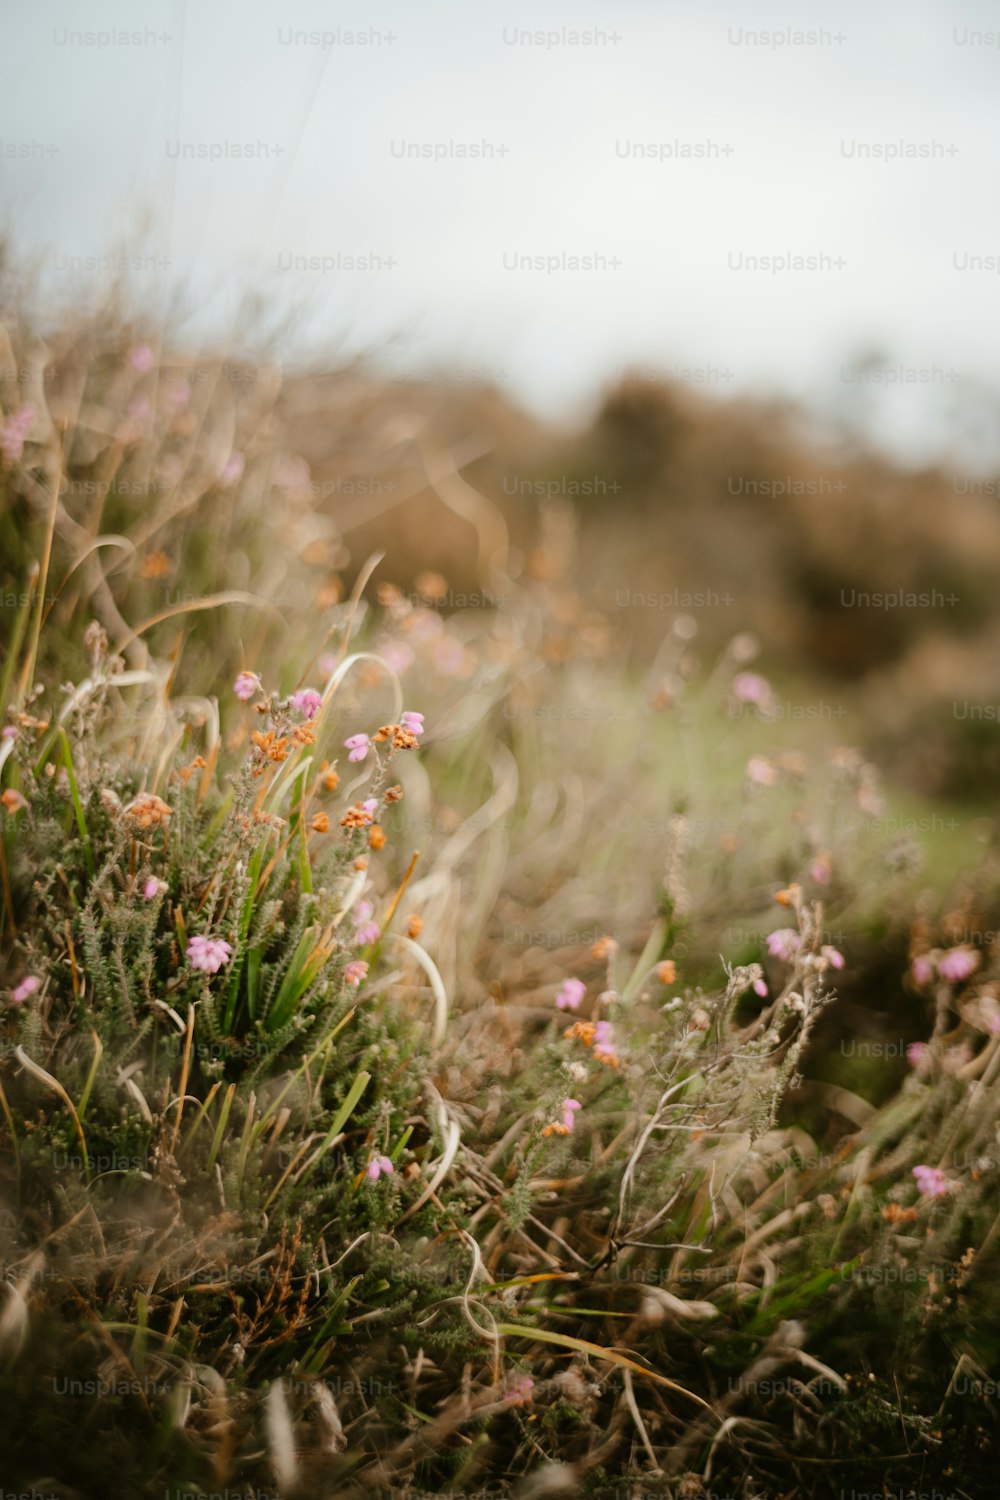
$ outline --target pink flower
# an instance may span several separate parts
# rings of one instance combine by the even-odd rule
[[[194,935],[189,942],[186,955],[193,968],[197,969],[209,974],[214,974],[231,959],[232,946],[223,940],[208,938],[203,935]]]
[[[594,1056],[599,1060],[615,1061],[616,1056],[612,1022],[605,1020],[596,1022],[593,1050]]]
[[[827,856],[819,856],[810,863],[810,875],[814,882],[825,885],[829,882],[831,873],[831,862]]]
[[[357,921],[354,937],[355,943],[361,946],[366,946],[377,941],[381,934],[381,930],[378,924],[373,919],[374,907],[370,901],[361,901],[354,910]]]
[[[1000,1014],[993,1012],[987,1016],[986,1023],[987,1032],[991,1035],[995,1035],[1000,1034]]]
[[[2,807],[10,814],[16,814],[25,808],[28,804],[27,800],[20,791],[14,788],[7,788],[2,795]]]
[[[347,965],[345,971],[345,979],[348,984],[354,987],[358,987],[367,975],[369,966],[367,962],[360,960],[354,960]]]
[[[474,659],[461,642],[451,636],[446,636],[435,648],[433,654],[434,664],[438,671],[445,675],[465,678],[469,677],[474,669]]]
[[[24,404],[8,416],[0,426],[0,450],[9,463],[17,462],[22,456],[25,442],[35,420],[36,414],[35,408],[29,404]]]
[[[733,679],[732,688],[735,697],[741,702],[757,705],[762,705],[769,701],[771,694],[770,686],[766,679],[758,674],[750,672],[741,672]]]
[[[955,1184],[950,1183],[941,1169],[923,1165],[917,1165],[912,1170],[919,1192],[925,1197],[937,1197],[945,1195],[951,1191]]]
[[[969,977],[979,965],[979,955],[976,950],[965,947],[957,947],[947,951],[938,961],[937,967],[939,976],[947,981],[958,983]]]
[[[577,978],[568,978],[562,985],[556,997],[556,1007],[561,1010],[577,1010],[586,993],[586,985]]]
[[[747,762],[746,773],[749,779],[756,784],[764,786],[773,786],[776,780],[776,770],[766,757],[760,756],[754,756]]]
[[[254,672],[242,671],[235,681],[233,691],[240,700],[246,702],[262,689],[259,677]]]
[[[371,1159],[366,1170],[367,1177],[371,1182],[375,1182],[383,1175],[394,1175],[393,1163],[387,1155],[377,1155]]]
[[[144,900],[149,901],[153,900],[156,896],[165,892],[167,888],[166,883],[154,877],[149,877],[144,884],[143,889],[143,896]]]
[[[915,982],[922,985],[929,983],[933,976],[934,968],[933,960],[929,954],[923,954],[913,958],[911,969]]]
[[[421,735],[424,731],[424,715],[418,712],[410,711],[404,711],[400,718],[400,724],[403,729],[415,735]]]
[[[322,696],[315,689],[301,689],[292,694],[292,706],[308,720],[314,718],[322,703]]]
[[[575,1112],[582,1107],[579,1101],[572,1099],[565,1099],[562,1104],[562,1122],[568,1131],[573,1132]]]
[[[380,806],[378,798],[371,797],[362,802],[362,808],[370,819],[374,819]]]
[[[756,979],[753,983],[752,987],[755,993],[762,998],[767,996],[768,991],[766,982],[762,979]]]
[[[839,970],[844,968],[845,964],[845,960],[842,954],[835,948],[829,945],[823,945],[820,950],[821,955],[825,958],[832,967]]]
[[[525,1375],[517,1377],[503,1395],[504,1404],[508,1406],[521,1406],[532,1399],[532,1393],[535,1383],[532,1377]]]
[[[927,1044],[922,1042],[913,1042],[907,1046],[906,1051],[907,1060],[915,1068],[919,1068],[925,1064],[929,1058],[929,1049]]]
[[[220,482],[225,488],[237,482],[242,476],[245,466],[245,459],[242,453],[234,450],[230,455],[223,468],[220,477]]]
[[[10,992],[11,1003],[22,1004],[34,993],[38,990],[42,981],[34,975],[28,975]]]
[[[16,737],[18,732],[16,727],[12,725],[6,725],[0,733],[0,738],[7,739],[12,739]]]
[[[404,672],[414,662],[414,652],[406,643],[392,642],[383,648],[381,652],[383,659],[390,668],[398,674]]]
[[[791,928],[782,928],[771,932],[767,938],[767,946],[769,954],[773,957],[777,957],[786,962],[791,962],[801,945],[800,935]]]
[[[362,762],[367,756],[370,749],[370,740],[368,735],[364,733],[358,733],[349,737],[344,741],[344,745],[349,751],[349,762]]]
[[[134,347],[129,355],[129,361],[133,369],[139,373],[147,373],[152,369],[155,362],[154,352],[149,344],[144,342]]]

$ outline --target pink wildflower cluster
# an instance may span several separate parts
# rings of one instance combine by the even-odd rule
[[[390,1158],[383,1154],[373,1156],[367,1167],[366,1176],[370,1182],[377,1182],[382,1175],[394,1175],[394,1167]]]
[[[976,950],[967,946],[959,946],[943,951],[937,950],[919,955],[912,960],[911,973],[916,983],[922,985],[929,983],[937,972],[937,976],[949,983],[960,983],[969,977],[979,967],[980,955]]]
[[[793,928],[782,928],[772,931],[767,938],[767,945],[769,954],[786,962],[792,962],[802,946],[801,936]],[[825,944],[820,947],[820,957],[830,966],[839,970],[844,968],[845,960],[840,951],[831,945]]]
[[[235,694],[241,701],[246,702],[262,689],[260,679],[257,674],[247,671],[242,671],[235,680],[233,690]]]
[[[513,1380],[503,1396],[504,1404],[511,1407],[523,1405],[531,1400],[535,1382],[531,1376],[522,1375]]]
[[[36,418],[35,408],[29,404],[25,404],[9,415],[0,426],[0,450],[8,463],[16,463],[22,456],[25,442]]]
[[[953,1189],[954,1184],[949,1181],[941,1169],[924,1165],[917,1165],[912,1170],[918,1190],[923,1197],[938,1197],[946,1195]]]
[[[606,1062],[614,1066],[617,1062],[612,1022],[604,1020],[596,1022],[593,1044],[593,1054],[599,1061]]]
[[[353,987],[358,987],[367,975],[369,966],[367,962],[360,960],[354,960],[347,965],[345,971],[345,981]]]
[[[23,979],[10,992],[11,1003],[22,1004],[40,988],[41,981],[37,976],[29,975]]]
[[[322,696],[315,690],[310,688],[298,690],[292,697],[292,705],[294,709],[302,714],[305,719],[312,721],[322,704]]]
[[[752,672],[740,672],[734,679],[732,685],[733,696],[741,703],[762,707],[769,703],[772,696],[770,684],[763,676]]]
[[[791,962],[801,947],[801,937],[794,929],[786,927],[772,931],[767,938],[767,946],[769,954],[780,959],[785,962]]]
[[[203,935],[194,935],[189,942],[186,955],[192,967],[209,974],[214,974],[229,961],[232,954],[232,946],[224,940],[208,938]]]
[[[359,946],[367,946],[377,941],[381,934],[381,930],[377,922],[373,920],[374,910],[373,904],[366,900],[358,903],[355,909],[355,915],[357,922],[354,935],[354,941]]]
[[[556,997],[556,1005],[558,1009],[577,1011],[586,993],[586,985],[577,978],[568,978],[563,983]]]

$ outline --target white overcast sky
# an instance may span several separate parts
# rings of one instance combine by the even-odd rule
[[[245,326],[239,296],[262,292],[278,306],[307,306],[310,344],[331,359],[346,348],[380,350],[394,371],[432,366],[492,374],[518,398],[550,414],[572,414],[623,366],[688,370],[711,390],[783,392],[828,409],[864,400],[853,374],[860,357],[875,352],[912,385],[875,396],[875,419],[887,440],[917,458],[945,440],[1000,455],[996,374],[1000,333],[1000,273],[969,268],[971,256],[1000,258],[1000,10],[983,0],[842,0],[837,4],[625,0],[489,4],[376,0],[368,6],[308,0],[23,0],[4,15],[0,70],[1,213],[20,247],[45,252],[52,277],[67,282],[81,258],[133,246],[140,218],[149,224],[142,248],[158,263],[135,272],[135,284],[154,312],[177,281],[196,291],[198,333]],[[498,153],[485,160],[397,159],[403,147],[457,148],[484,141]],[[291,257],[380,256],[381,270],[290,270]],[[513,257],[605,257],[598,270],[509,270]],[[741,256],[820,256],[821,270],[747,271]],[[263,142],[270,155],[236,160],[178,159],[181,149],[226,150]],[[752,45],[748,33],[820,32],[812,44]],[[901,146],[930,153],[915,159],[858,159],[861,148]],[[512,44],[515,31],[556,32],[555,45]],[[629,156],[635,142],[663,148],[664,161]],[[722,153],[678,161],[675,143]],[[597,45],[573,44],[568,32],[603,32]],[[368,33],[369,45],[346,45],[345,31]],[[129,43],[98,36],[114,30],[139,34]],[[288,33],[335,33],[315,44]]]

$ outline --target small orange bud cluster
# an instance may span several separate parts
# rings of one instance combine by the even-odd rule
[[[25,712],[19,712],[14,715],[15,724],[24,729],[34,729],[39,736],[49,728],[49,721],[39,719]]]
[[[373,824],[370,829],[368,837],[369,847],[376,851],[380,850],[385,846],[386,840],[386,836],[381,826],[377,824]]]
[[[125,809],[125,817],[137,827],[144,829],[167,825],[172,814],[170,806],[155,794],[143,793],[134,799]]]
[[[880,1209],[881,1217],[891,1223],[911,1222],[917,1219],[918,1215],[917,1209],[913,1207],[907,1207],[894,1203],[889,1203]]]
[[[399,724],[388,724],[380,727],[376,734],[372,737],[375,742],[384,742],[391,739],[393,748],[399,750],[419,749],[419,741],[416,735]]]
[[[604,961],[613,958],[617,951],[618,945],[615,939],[607,934],[598,938],[593,944],[591,950],[591,957],[596,961]]]
[[[656,965],[655,971],[658,981],[663,985],[671,985],[676,981],[677,973],[676,963],[672,960],[664,960]]]
[[[409,916],[407,923],[407,934],[412,939],[418,939],[423,929],[423,918],[419,915],[415,913]]]
[[[168,576],[172,570],[172,564],[168,554],[161,549],[157,549],[147,554],[140,563],[140,577],[144,580],[156,580]]]
[[[554,1122],[544,1127],[540,1133],[542,1137],[548,1137],[552,1135],[569,1135],[571,1131],[570,1127],[561,1122]]]
[[[787,907],[797,906],[801,893],[801,888],[798,883],[792,882],[789,886],[777,892],[774,898],[777,904]]]
[[[371,818],[369,814],[363,807],[361,803],[357,803],[350,807],[340,820],[340,826],[345,828],[352,829],[367,827],[371,825]]]
[[[184,784],[187,785],[195,771],[205,769],[207,764],[203,756],[197,755],[192,762],[180,769],[179,774]]]
[[[295,742],[299,745],[310,745],[315,743],[316,737],[315,731],[309,724],[299,724],[292,730],[292,736]]]
[[[263,758],[275,763],[283,762],[288,756],[288,740],[287,736],[278,737],[273,729],[265,732],[254,731],[251,738]],[[253,773],[258,776],[263,773],[264,766],[260,765]]]
[[[325,790],[329,792],[335,791],[339,784],[339,775],[329,762],[324,760],[321,765],[320,774],[322,784]]]
[[[441,573],[433,570],[425,570],[415,578],[416,588],[422,596],[433,601],[439,601],[447,595],[448,587],[447,581]]]
[[[328,815],[324,812],[317,812],[311,819],[310,828],[317,833],[325,833],[329,831],[330,823]]]

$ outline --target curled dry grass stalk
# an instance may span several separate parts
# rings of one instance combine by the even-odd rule
[[[990,951],[953,939],[957,924],[995,900],[995,865],[935,913],[907,854],[870,830],[880,799],[875,772],[856,751],[732,750],[727,705],[750,690],[746,636],[705,671],[686,617],[670,630],[649,682],[624,682],[584,630],[568,660],[563,629],[572,563],[572,514],[557,504],[542,510],[535,577],[519,574],[499,518],[428,434],[421,442],[426,481],[475,532],[483,585],[506,606],[446,615],[379,580],[375,558],[345,591],[346,540],[282,445],[273,388],[194,384],[138,338],[89,330],[61,340],[48,367],[23,331],[3,343],[4,413],[5,611],[2,884],[4,966],[0,1355],[10,1477],[64,1495],[674,1494],[827,1492],[846,1475],[963,1476],[967,1494],[990,1466],[990,1438],[974,1403],[953,1400],[962,1379],[986,1380],[996,1317],[988,1295],[997,1249],[998,984]],[[886,1108],[809,1072],[844,985],[877,1007],[884,984],[905,990],[926,1037]],[[163,598],[163,578],[183,580],[188,597]]]

